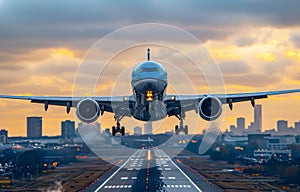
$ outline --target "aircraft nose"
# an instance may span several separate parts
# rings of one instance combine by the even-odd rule
[[[145,93],[149,90],[152,90],[156,92],[163,92],[166,86],[166,83],[167,82],[156,79],[143,79],[133,82],[133,86],[137,92]]]

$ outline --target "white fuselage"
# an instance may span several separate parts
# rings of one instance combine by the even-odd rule
[[[150,61],[146,61],[136,66],[132,73],[132,78],[131,82],[133,91],[133,95],[136,102],[132,112],[133,117],[139,120],[146,121],[153,121],[162,119],[166,117],[166,107],[164,103],[164,98],[166,90],[167,84],[167,72],[163,66],[156,62]]]

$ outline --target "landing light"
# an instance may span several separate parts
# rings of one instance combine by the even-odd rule
[[[149,101],[153,101],[153,94],[152,90],[148,90],[146,94],[146,100]]]

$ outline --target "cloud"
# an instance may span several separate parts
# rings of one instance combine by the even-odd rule
[[[282,80],[282,76],[276,74],[272,75],[258,74],[249,74],[245,75],[224,75],[224,78],[225,84],[230,85],[237,85],[244,86],[253,87],[257,89],[264,87],[265,87],[276,82],[280,82]]]
[[[1,62],[1,58],[0,60],[1,66],[1,70],[6,71],[12,71],[21,70],[21,69],[26,67],[26,66],[19,63],[7,62]],[[8,60],[7,57],[6,59]]]
[[[254,44],[256,39],[252,37],[238,37],[240,38],[236,39],[235,43],[236,45],[241,47],[248,46],[254,45],[253,44],[253,42]]]
[[[300,49],[300,31],[293,31],[292,33],[291,31],[290,38],[291,42],[295,45],[294,46]]]
[[[249,65],[242,61],[224,61],[220,63],[220,67],[223,74],[234,75],[239,75],[247,73],[251,71],[251,67]]]
[[[257,1],[240,1],[238,2],[231,0],[225,2],[213,0],[208,2],[195,0],[186,2],[165,0],[161,1],[156,0],[147,2],[130,0],[120,2],[102,1],[91,1],[87,2],[76,0],[72,1],[68,0],[64,1],[54,0],[43,1],[33,0],[28,0],[25,4],[19,0],[13,1],[2,1],[0,8],[0,35],[1,43],[0,47],[4,46],[9,47],[10,43],[16,44],[16,41],[11,42],[12,39],[16,39],[20,46],[25,45],[35,47],[39,47],[54,46],[59,44],[67,47],[79,45],[82,46],[89,46],[92,41],[120,27],[137,23],[152,22],[160,22],[174,25],[182,27],[188,30],[194,31],[197,37],[204,41],[208,39],[224,39],[230,34],[239,32],[238,28],[248,26],[274,26],[278,27],[293,26],[299,25],[298,18],[300,18],[300,13],[298,9],[300,2],[296,0],[285,2],[278,0],[269,0],[261,2]],[[78,43],[83,41],[88,42],[84,44]],[[240,42],[242,45],[246,42]]]

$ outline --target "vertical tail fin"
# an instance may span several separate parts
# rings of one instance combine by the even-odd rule
[[[147,60],[150,61],[150,49],[148,47],[147,52]]]

